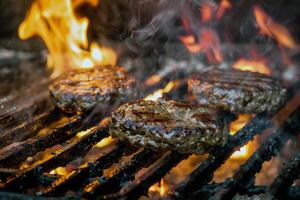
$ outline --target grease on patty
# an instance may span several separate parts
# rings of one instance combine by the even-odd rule
[[[62,110],[68,112],[83,112],[89,110],[93,108],[98,104],[109,104],[117,100],[122,100],[126,98],[128,94],[132,92],[131,90],[134,82],[133,78],[129,76],[125,68],[121,67],[113,66],[99,66],[92,69],[82,69],[74,70],[70,71],[59,78],[52,83],[49,88],[50,92],[52,98],[54,103]]]
[[[286,89],[281,85],[280,81],[270,76],[254,72],[231,70],[212,69],[196,75],[189,79],[188,84],[194,94],[199,102],[199,103],[227,111],[237,113],[256,113],[273,111],[279,108],[285,101]]]
[[[220,146],[224,145],[228,137],[228,126],[220,113],[214,109],[200,106],[198,105],[191,105],[181,102],[160,100],[156,101],[139,100],[135,102],[122,105],[119,109],[115,111],[112,115],[110,123],[110,134],[114,137],[116,137],[123,141],[126,141],[134,145],[141,146],[157,150],[173,150],[185,153],[203,153],[216,146]]]

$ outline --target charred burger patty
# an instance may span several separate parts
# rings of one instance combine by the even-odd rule
[[[91,69],[84,69],[74,70],[67,73],[52,83],[49,88],[51,97],[56,105],[61,109],[67,112],[83,112],[87,110],[92,109],[95,105],[100,104],[106,104],[110,103],[116,99],[121,100],[126,96],[134,83],[134,79],[129,76],[125,68],[113,66],[101,66]]]
[[[224,122],[217,111],[211,108],[196,106],[192,106],[187,104],[174,101],[164,101],[166,100],[153,101],[139,100],[139,101],[122,105],[119,109],[112,114],[110,125],[110,134],[114,137],[116,137],[123,141],[127,141],[134,145],[146,147],[156,150],[169,149],[187,153],[202,153],[210,149],[215,146],[222,146],[226,141],[228,136],[227,123]]]
[[[199,102],[199,103],[225,110],[227,111],[241,113],[256,113],[274,111],[283,103],[285,99],[286,89],[281,86],[280,81],[266,75],[259,73],[235,70],[228,70],[212,69],[190,78],[188,82],[189,86]]]

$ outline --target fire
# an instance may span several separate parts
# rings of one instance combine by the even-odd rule
[[[110,136],[110,137],[105,138],[103,139],[95,145],[96,147],[101,148],[105,147],[112,144],[112,142],[113,144],[115,140]]]
[[[67,175],[69,173],[65,167],[57,167],[57,168],[50,171],[49,174],[54,175],[61,175],[59,176]]]
[[[202,22],[207,22],[211,20],[213,16],[213,6],[209,4],[205,4],[200,7],[201,14],[201,18]]]
[[[94,6],[98,5],[98,0],[35,0],[30,9],[25,19],[19,27],[19,37],[24,40],[35,36],[40,36],[45,43],[49,51],[49,54],[47,58],[47,66],[53,70],[52,77],[56,77],[65,71],[70,69],[81,68],[91,68],[97,65],[115,65],[117,60],[116,53],[111,48],[98,46],[100,45],[94,42],[93,41],[90,45],[87,36],[87,31],[89,24],[89,20],[84,17],[77,17],[74,10],[84,3]]]
[[[172,81],[170,82],[162,89],[160,89],[151,94],[144,98],[144,100],[150,100],[154,101],[162,97],[163,95],[164,94],[169,92],[174,88],[175,84],[175,83],[176,82]]]
[[[266,61],[262,59],[256,60],[249,60],[242,58],[241,58],[233,64],[233,68],[236,69],[238,69],[242,71],[246,71],[257,72],[269,75],[271,74],[271,69],[267,66]]]
[[[162,178],[160,182],[161,183],[156,183],[149,188],[148,192],[156,192],[160,194],[160,196],[166,196],[164,195],[168,194],[169,190],[169,186],[165,183],[164,179]]]
[[[216,12],[216,18],[219,20],[223,17],[226,12],[232,8],[232,6],[229,0],[221,0],[221,2],[219,4],[218,8]]]
[[[270,37],[274,39],[282,46],[287,47],[285,48],[296,49],[297,45],[295,41],[290,33],[286,27],[279,23],[274,21],[260,6],[256,5],[255,7],[254,5],[254,15],[256,19],[256,21],[261,33]]]
[[[251,118],[253,116],[249,115],[245,114],[246,115],[239,115],[237,120],[233,121],[230,125],[230,134],[233,135],[240,129],[244,127],[242,126],[245,126]],[[237,151],[233,154],[232,154],[230,158],[233,159],[247,159],[251,154],[253,150],[253,148],[252,148],[254,144],[250,142],[246,145],[240,148],[241,149]]]
[[[190,52],[194,54],[201,53],[205,53],[207,57],[210,62],[213,61],[220,62],[224,59],[223,58],[221,51],[221,47],[219,38],[215,31],[211,29],[207,28],[202,28],[199,34],[199,39],[194,36],[195,35],[189,34],[191,35],[181,36],[179,37],[185,46],[189,51]]]
[[[148,87],[149,86],[153,85],[161,81],[161,77],[158,75],[154,75],[152,76],[145,81],[145,83]]]

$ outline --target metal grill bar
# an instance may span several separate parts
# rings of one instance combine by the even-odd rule
[[[186,195],[190,194],[197,189],[208,183],[212,179],[214,171],[218,169],[231,155],[235,151],[237,147],[241,147],[247,142],[253,139],[256,134],[260,134],[264,129],[274,126],[270,119],[276,114],[274,113],[269,114],[262,114],[258,115],[253,119],[245,126],[241,129],[233,136],[231,137],[223,148],[214,150],[209,153],[209,158],[205,161],[195,170],[183,181],[177,186],[172,194],[170,194],[168,198],[175,199],[179,199],[186,198]],[[291,99],[294,95],[295,91],[300,88],[300,82],[298,82],[288,89],[287,94],[287,99]]]
[[[20,125],[15,127],[11,130],[1,133],[0,138],[0,148],[2,148],[14,142],[19,142],[34,136],[44,127],[48,125],[59,118],[59,114],[58,110],[52,110],[34,117],[32,121],[25,122]]]
[[[298,180],[300,173],[300,154],[298,153],[293,159],[286,164],[279,175],[274,181],[271,185],[268,191],[276,197],[280,199],[285,198],[288,193],[290,187],[297,178]]]
[[[46,111],[46,109],[51,107],[48,99],[43,99],[40,101],[34,102],[34,103],[28,106],[18,110],[12,113],[10,113],[0,116],[0,126],[1,130],[4,130],[10,127],[14,126],[19,122],[25,121],[38,114],[40,114],[45,111]]]
[[[48,182],[50,185],[40,192],[40,195],[50,196],[63,194],[71,188],[83,187],[84,197],[90,198],[100,196],[104,198],[125,199],[136,199],[145,193],[152,184],[160,180],[172,167],[176,166],[179,162],[188,156],[172,152],[167,152],[163,158],[159,160],[163,153],[159,153],[148,150],[144,150],[134,155],[132,159],[126,163],[117,171],[115,175],[109,178],[102,176],[103,169],[107,168],[117,161],[124,155],[122,151],[130,153],[136,149],[118,145],[92,163],[87,163],[83,165],[77,170],[73,171],[70,175],[59,178],[54,177],[54,182]],[[214,172],[224,161],[228,159],[233,152],[263,130],[273,125],[270,119],[270,115],[261,114],[256,117],[235,135],[230,138],[228,143],[224,148],[211,151],[208,159],[204,162],[183,182],[177,187],[174,194],[171,198],[187,198],[191,197],[191,192],[196,191],[200,191],[213,185],[206,185],[211,179]],[[7,183],[2,185],[1,190],[17,192],[24,192],[24,189],[39,185],[42,181],[43,173],[60,166],[64,166],[75,158],[84,154],[98,141],[107,136],[107,128],[98,127],[80,139],[74,141],[62,151],[59,151],[42,162],[35,165],[24,171],[11,176],[14,172],[7,171],[2,173],[3,177],[9,176]],[[0,158],[0,166],[10,166],[19,162],[36,153],[74,136],[78,128],[82,129],[83,116],[73,116],[71,121],[48,132],[44,135],[35,137],[25,141],[15,150],[7,156]],[[235,177],[235,180],[245,180],[246,183],[250,181],[242,178],[249,174],[250,169],[259,170],[262,162],[272,156],[278,145],[282,145],[280,142],[280,137],[278,133],[257,150],[257,155],[260,156],[266,153],[266,158],[255,158],[248,160],[247,164],[241,167],[241,173]],[[149,165],[154,164],[145,172],[144,176],[132,181],[136,172]],[[288,90],[288,98],[292,98],[294,91],[300,86],[300,82]],[[251,192],[265,191],[265,188],[256,187],[251,191],[250,187],[246,188]],[[235,184],[234,179],[230,184],[222,187],[229,188]],[[96,178],[87,185],[89,178]],[[104,134],[95,133],[102,130]],[[196,197],[194,192],[192,198]]]
[[[36,153],[54,145],[61,142],[74,136],[82,121],[82,116],[75,116],[70,118],[70,120],[66,123],[48,131],[46,134],[34,137],[27,140],[22,143],[16,147],[5,153],[4,155],[0,156],[0,167],[9,167],[20,162],[24,160],[29,156],[36,154]]]
[[[270,137],[269,137],[267,141],[261,145],[257,151],[248,159],[246,163],[242,165],[238,171],[234,176],[234,180],[232,184],[226,191],[222,191],[221,195],[214,198],[219,199],[232,199],[237,192],[243,193],[248,190],[249,186],[252,185],[255,179],[255,174],[260,171],[263,163],[269,160],[278,153],[287,141],[289,136],[281,136],[282,132],[277,131]]]
[[[99,125],[90,129],[88,133],[80,138],[74,141],[65,147],[63,151],[59,150],[53,154],[49,156],[46,160],[33,166],[17,175],[8,179],[4,185],[2,185],[2,190],[9,191],[19,191],[25,188],[27,188],[31,185],[38,182],[38,177],[45,172],[56,168],[56,167],[65,165],[77,157],[81,156],[87,152],[91,147],[102,139],[108,136],[108,128],[101,125]]]
[[[84,183],[88,181],[87,179],[97,176],[101,176],[104,169],[110,166],[117,161],[123,156],[129,155],[138,149],[130,147],[124,144],[118,144],[109,149],[110,150],[102,155],[92,163],[85,163],[78,169],[65,176],[62,177],[53,182],[49,187],[47,187],[40,192],[40,195],[47,196],[52,196],[63,195],[63,193],[69,190],[81,188]]]
[[[138,178],[131,183],[127,184],[121,189],[119,193],[111,195],[106,196],[107,199],[114,199],[133,200],[137,199],[141,196],[143,195],[147,195],[148,189],[150,186],[157,182],[167,173],[180,162],[188,157],[188,155],[186,154],[180,154],[176,152],[167,152],[161,160],[149,168],[151,169],[148,170]]]
[[[83,197],[84,196],[90,198],[101,195],[109,194],[115,192],[117,192],[122,187],[122,183],[126,182],[133,179],[136,172],[140,170],[141,168],[149,166],[151,164],[157,160],[162,156],[163,152],[155,152],[151,150],[146,149],[137,154],[128,162],[117,171],[115,175],[108,179],[105,178],[107,177],[101,177],[96,179],[89,184],[84,187]]]
[[[267,128],[272,126],[271,121],[267,117],[263,115],[259,115],[251,121],[239,131],[236,135],[232,136],[223,148],[215,150],[215,151],[209,154],[209,158],[206,160],[195,170],[182,182],[175,188],[174,193],[169,196],[169,198],[181,199],[187,197],[182,197],[190,194],[198,188],[208,183],[212,178],[214,171],[220,167],[231,155],[235,151],[236,147],[240,147],[245,143],[250,140],[258,133]]]
[[[274,156],[279,153],[282,148],[289,138],[293,137],[300,129],[292,129],[289,122],[291,120],[287,120],[287,121],[283,126],[282,130],[277,129],[268,139],[268,140],[261,145],[255,152],[246,162],[246,163],[241,166],[237,173],[233,176],[234,180],[232,185],[225,191],[223,191],[221,195],[215,198],[218,199],[232,199],[237,192],[244,193],[246,192],[250,185],[252,185],[255,178],[255,174],[260,171],[263,163],[269,160]],[[299,123],[300,107],[298,107],[294,113],[289,117],[293,122],[299,121],[295,123]]]

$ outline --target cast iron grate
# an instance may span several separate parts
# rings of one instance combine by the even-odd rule
[[[31,106],[0,117],[0,126],[1,130],[0,137],[0,147],[6,149],[11,142],[19,142],[16,146],[1,154],[0,159],[0,187],[1,191],[0,195],[8,199],[28,199],[27,192],[34,188],[39,188],[34,193],[42,198],[51,197],[69,198],[65,195],[70,191],[75,191],[78,198],[123,199],[137,199],[141,196],[147,194],[148,188],[159,180],[182,160],[186,159],[189,155],[172,152],[154,152],[150,150],[138,149],[119,142],[104,149],[94,161],[83,164],[77,169],[66,175],[58,177],[46,173],[60,166],[64,166],[73,160],[86,154],[96,143],[109,136],[106,123],[98,123],[110,113],[110,110],[104,115],[96,114],[92,117],[83,115],[65,116],[66,120],[41,134],[36,134],[42,129],[58,119],[62,114],[54,108],[45,109],[49,103],[48,100],[42,99]],[[264,130],[274,126],[272,119],[277,113],[259,114],[254,118],[235,135],[231,136],[227,144],[222,148],[216,149],[211,151],[207,160],[203,162],[165,198],[170,199],[217,199],[231,199],[237,194],[255,195],[267,193],[279,198],[300,198],[300,190],[292,185],[299,176],[300,154],[286,164],[279,175],[269,187],[259,187],[254,185],[255,174],[260,171],[263,163],[279,153],[286,142],[300,131],[300,107],[298,107],[280,127],[276,127],[274,131],[265,142],[261,144],[255,152],[239,169],[231,179],[219,184],[210,183],[214,173],[230,156],[235,150],[254,138],[255,134],[260,134]],[[17,165],[35,154],[55,145],[68,141],[64,148],[54,152],[45,159],[30,166],[24,170],[17,170],[10,167]],[[105,179],[103,175],[104,171],[125,156],[133,155],[110,177]],[[288,99],[292,98],[300,87],[300,81],[288,89]],[[143,168],[147,168],[141,177],[136,178],[135,174]],[[86,130],[85,135],[79,138],[75,137],[78,131]],[[29,111],[35,114],[31,121],[26,121]],[[22,116],[17,118],[21,122],[16,120],[15,116]],[[158,85],[147,92],[153,91]]]

